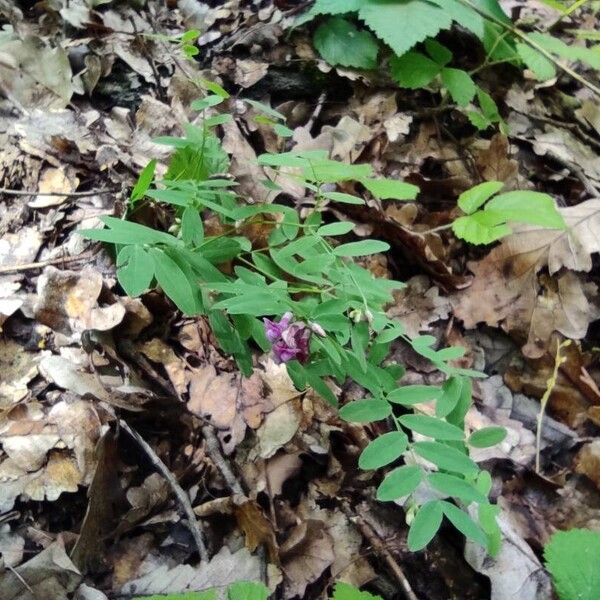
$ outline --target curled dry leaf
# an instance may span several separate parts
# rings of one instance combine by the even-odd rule
[[[537,358],[544,354],[552,331],[558,331],[572,339],[584,338],[590,322],[600,317],[600,311],[593,301],[596,294],[596,284],[585,283],[574,273],[567,271],[555,278],[543,277],[538,279],[538,272],[547,265],[550,275],[556,274],[562,267],[577,271],[589,271],[592,266],[591,254],[600,251],[600,199],[593,199],[572,207],[560,209],[568,227],[566,231],[542,229],[530,226],[520,227],[482,260],[468,264],[475,277],[472,285],[452,298],[455,315],[462,320],[468,329],[481,322],[494,326],[500,324],[507,331],[515,335],[525,343],[523,350],[528,357]]]
[[[92,403],[82,400],[68,402],[63,400],[54,405],[46,414],[36,405],[30,404],[21,411],[15,411],[5,420],[0,429],[0,444],[7,457],[0,465],[0,472],[4,482],[0,490],[0,510],[10,510],[16,498],[22,494],[34,500],[55,500],[65,491],[76,492],[79,485],[89,485],[95,466],[94,448],[103,431],[104,427]]]
[[[268,550],[270,562],[278,563],[278,547],[272,523],[267,519],[258,504],[254,501],[247,498],[243,498],[240,503],[234,502],[233,511],[240,528],[244,532],[246,548],[251,552],[255,551],[259,545],[265,544]]]
[[[112,329],[122,321],[125,314],[125,307],[119,303],[101,307],[97,306],[98,299],[102,290],[103,281],[101,275],[91,267],[85,267],[81,272],[69,271],[63,271],[51,266],[45,269],[38,281],[37,291],[38,296],[34,306],[35,319],[56,331],[69,335],[89,329],[106,330]]]

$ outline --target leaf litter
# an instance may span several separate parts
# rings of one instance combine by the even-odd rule
[[[0,78],[3,144],[0,183],[29,195],[0,194],[0,541],[2,598],[114,598],[209,589],[241,580],[263,581],[284,598],[318,598],[333,581],[345,581],[391,598],[397,582],[355,519],[363,517],[396,561],[409,566],[411,582],[419,598],[550,598],[549,583],[539,551],[554,530],[576,525],[597,528],[600,483],[598,350],[593,341],[600,314],[597,299],[597,260],[600,225],[597,106],[581,89],[575,112],[557,89],[549,87],[543,104],[527,79],[506,86],[503,102],[509,133],[474,139],[451,116],[425,112],[417,95],[318,59],[304,32],[284,35],[294,16],[270,2],[260,8],[242,0],[222,4],[182,1],[168,7],[151,0],[141,7],[109,1],[48,3],[33,10],[0,4],[5,33],[0,43]],[[502,515],[503,551],[493,562],[468,544],[464,555],[452,534],[444,531],[429,554],[408,555],[402,510],[375,503],[373,475],[356,469],[357,456],[375,433],[370,426],[348,426],[314,393],[298,394],[283,367],[257,354],[250,378],[243,378],[202,319],[183,319],[154,291],[137,300],[126,298],[116,282],[112,258],[96,247],[92,252],[73,231],[79,227],[100,227],[99,215],[121,214],[128,190],[152,156],[163,173],[169,150],[152,140],[181,132],[198,92],[192,79],[215,79],[284,113],[293,133],[285,148],[323,150],[345,162],[370,162],[377,172],[418,184],[423,193],[415,204],[391,205],[367,196],[365,207],[327,207],[338,219],[354,221],[357,232],[387,240],[394,248],[391,259],[371,262],[372,272],[408,282],[388,310],[403,321],[409,334],[428,333],[438,342],[469,346],[465,366],[484,370],[491,377],[480,384],[466,426],[503,425],[509,432],[503,444],[480,455],[491,467]],[[564,233],[522,225],[489,251],[475,252],[437,228],[455,217],[456,195],[480,181],[503,181],[506,189],[544,189],[558,198],[569,229]],[[250,203],[269,196],[273,172],[256,164],[258,153],[285,149],[252,110],[236,105],[236,120],[223,125],[224,149],[232,158],[231,171]],[[561,368],[542,433],[543,475],[534,473],[536,417],[557,340],[565,337],[577,341]],[[208,545],[210,560],[198,562],[192,533],[172,483],[184,489]],[[193,27],[201,30],[199,60],[184,60],[171,37]],[[436,383],[434,374],[406,348],[398,348],[408,366],[405,383]],[[140,432],[173,477],[167,480],[120,426],[120,418]],[[291,178],[276,181],[296,203],[303,195]],[[334,390],[342,400],[360,398],[364,391],[352,387]],[[149,209],[139,216],[146,224],[163,223],[161,215]],[[313,62],[320,74],[313,78],[297,66],[299,61]],[[530,18],[548,18],[538,6]],[[207,443],[212,430],[218,444]]]

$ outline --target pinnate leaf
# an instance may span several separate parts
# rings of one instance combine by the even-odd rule
[[[414,491],[422,480],[422,471],[420,467],[415,465],[404,465],[393,470],[386,476],[378,488],[377,493],[377,499],[381,501],[392,501],[407,495]]]
[[[366,423],[381,420],[387,418],[391,413],[391,407],[389,403],[382,399],[372,398],[367,398],[351,402],[347,404],[340,409],[340,416],[345,420],[351,422],[357,422]]]
[[[456,426],[441,419],[427,415],[411,414],[400,416],[399,420],[402,425],[418,433],[435,439],[461,441],[464,437],[464,432]]]
[[[144,292],[149,286],[154,276],[154,262],[152,258],[141,245],[129,245],[121,248],[117,257],[117,277],[119,282],[127,294],[133,297],[137,296]]]
[[[366,470],[371,469],[376,469],[387,465],[396,460],[403,454],[407,447],[408,443],[408,438],[403,432],[397,431],[393,431],[379,436],[370,442],[367,447],[363,450],[359,458],[359,467]]]
[[[408,546],[411,551],[415,552],[423,549],[433,538],[439,529],[442,522],[443,516],[442,506],[440,501],[430,501],[419,508],[410,526],[408,537]]]

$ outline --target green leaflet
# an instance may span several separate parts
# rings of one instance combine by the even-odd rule
[[[353,23],[341,17],[333,17],[319,26],[315,32],[313,40],[315,47],[324,59],[330,64],[363,69],[374,69],[377,65],[377,58],[379,46],[375,37],[368,30],[359,31]]]

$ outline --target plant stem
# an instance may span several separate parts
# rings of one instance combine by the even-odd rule
[[[471,0],[459,0],[463,5],[467,6],[491,22],[503,28],[508,31],[541,54],[555,65],[581,84],[589,89],[600,98],[600,88],[580,75],[570,67],[560,61],[552,54],[534,40],[533,40],[524,32],[513,25],[505,22],[472,3]]]

